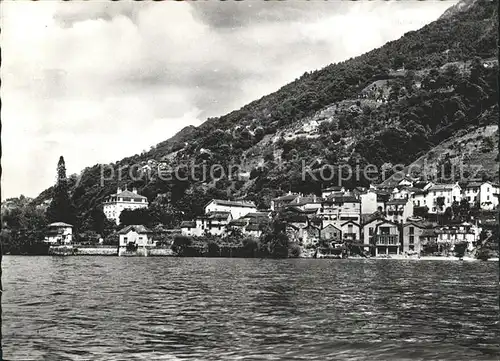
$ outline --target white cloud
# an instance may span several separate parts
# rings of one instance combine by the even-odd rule
[[[221,115],[275,90],[303,73],[365,52],[435,19],[448,7],[454,2],[282,2],[278,3],[256,2],[201,4],[181,2],[147,3],[119,2],[70,3],[66,2],[2,2],[2,9],[2,145],[2,196],[35,195],[53,183],[57,161],[60,155],[64,155],[69,173],[78,172],[86,166],[101,162],[110,162],[136,153],[170,137],[186,125],[198,125],[209,116]]]

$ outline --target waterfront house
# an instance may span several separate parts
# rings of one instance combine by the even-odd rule
[[[403,253],[415,253],[420,254],[422,250],[422,234],[428,229],[428,225],[420,222],[408,222],[403,225],[402,249]]]
[[[142,225],[129,225],[122,229],[118,232],[119,238],[119,248],[125,248],[131,250],[136,250],[140,248],[154,247],[155,245],[152,239],[152,231]]]
[[[409,217],[413,216],[413,201],[405,198],[406,199],[395,199],[391,200],[386,203],[386,218],[391,221],[397,223],[403,223]]]
[[[195,221],[183,221],[180,226],[181,230],[181,234],[184,236],[199,236]]]
[[[320,238],[327,241],[338,242],[342,240],[342,232],[340,228],[338,228],[332,224],[328,224],[320,230]]]
[[[340,224],[342,239],[345,241],[353,242],[361,239],[361,228],[360,224],[352,220],[349,220],[345,222]]]
[[[123,210],[128,209],[133,210],[148,207],[148,202],[147,198],[137,193],[137,189],[135,188],[131,191],[126,190],[122,191],[122,189],[118,187],[117,189],[117,193],[110,196],[106,199],[103,205],[103,211],[106,217],[110,220],[114,222],[118,225],[120,222],[120,215]]]
[[[71,244],[73,241],[73,226],[70,224],[62,222],[56,222],[48,225],[45,240],[46,243],[54,244]]]
[[[309,224],[303,228],[302,227],[299,231],[299,239],[301,239],[303,246],[317,245],[320,239],[320,229],[310,224]]]
[[[196,218],[196,228],[200,231],[197,231],[197,235],[201,235],[205,233],[212,235],[220,236],[226,233],[226,229],[233,218],[231,213],[227,211],[210,211],[203,216]]]
[[[212,199],[204,208],[205,214],[213,212],[229,212],[232,219],[237,219],[242,217],[249,213],[258,211],[254,202],[246,201],[232,201],[226,200]]]
[[[420,239],[421,251],[423,250],[425,246],[431,246],[437,244],[437,234],[434,228],[431,225],[431,228],[424,228],[420,234]]]
[[[479,236],[481,229],[469,223],[465,222],[460,224],[447,225],[434,228],[437,236],[437,242],[440,252],[453,251],[454,246],[458,243],[467,242],[467,247],[469,251],[473,249],[479,239]]]
[[[367,250],[370,245],[371,247],[372,255],[376,256],[381,255],[400,254],[401,242],[401,225],[385,219],[378,218],[370,221],[363,226],[363,242]]]
[[[457,183],[452,184],[436,184],[428,189],[427,204],[426,206],[429,208],[429,213],[440,213],[445,212],[446,208],[450,207],[454,201],[460,202],[461,198],[461,188]]]

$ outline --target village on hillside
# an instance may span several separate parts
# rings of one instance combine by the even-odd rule
[[[253,241],[256,247],[267,236],[278,238],[277,233],[286,238],[287,245],[295,245],[294,256],[322,258],[369,257],[389,258],[396,257],[447,256],[458,254],[479,257],[480,246],[490,243],[496,245],[491,239],[498,224],[499,185],[489,181],[473,180],[466,183],[437,184],[407,176],[394,185],[347,189],[340,187],[330,187],[323,190],[321,196],[300,194],[290,192],[272,200],[270,209],[258,209],[252,201],[213,199],[205,205],[203,215],[191,220],[183,221],[177,229],[166,229],[160,226],[150,230],[143,224],[128,225],[117,231],[118,247],[106,250],[106,246],[95,246],[103,249],[82,251],[93,246],[84,246],[73,243],[72,225],[60,222],[51,224],[46,239],[55,251],[62,247],[66,255],[68,246],[78,248],[81,254],[136,255],[187,255],[186,248],[198,249],[193,255],[201,255],[212,252],[211,256],[232,256],[232,250],[244,247]],[[116,193],[108,197],[103,205],[104,215],[119,227],[121,213],[127,209],[147,208],[149,204],[147,198],[139,194],[135,188],[131,190],[118,188]],[[276,223],[281,223],[281,228],[276,230]],[[74,251],[68,254],[79,254]]]

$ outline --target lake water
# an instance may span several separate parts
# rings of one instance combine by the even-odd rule
[[[498,282],[498,262],[447,262],[403,260],[281,260],[181,258],[55,257],[5,256],[3,262],[3,353],[6,360],[310,360],[498,360],[500,350]]]

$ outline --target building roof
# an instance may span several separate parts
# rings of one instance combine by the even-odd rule
[[[451,190],[459,185],[455,184],[435,184],[428,189],[431,191],[446,191]]]
[[[114,195],[114,196],[119,197],[129,198],[138,199],[145,199],[148,197],[143,196],[128,190],[125,190],[121,192]]]
[[[430,182],[426,181],[418,181],[413,184],[413,188],[415,188],[422,189],[426,187]]]
[[[130,232],[130,231],[134,231],[137,233],[149,233],[153,232],[146,227],[142,225],[130,225],[128,226],[127,226],[118,232],[116,233],[121,234],[126,234]]]
[[[355,225],[359,227],[360,225],[356,222],[353,221],[353,220],[349,220],[345,222],[340,225],[343,226],[346,224],[350,223]]]
[[[355,197],[353,196],[335,196],[331,197],[328,197],[328,200],[335,203],[360,203],[361,201]]]
[[[73,227],[73,225],[67,223],[61,222],[55,222],[50,224],[49,223],[48,227]]]
[[[343,190],[343,187],[339,186],[331,186],[333,187],[329,187],[323,190],[323,192],[332,191],[339,192]]]
[[[363,227],[370,223],[375,222],[373,221],[378,221],[380,223],[388,223],[394,225],[399,226],[402,224],[394,222],[382,217],[376,217],[378,218],[374,218],[363,224],[362,225]]]
[[[384,215],[383,212],[375,211],[374,213],[368,214],[362,214],[361,217],[361,223],[364,224],[370,223],[372,221],[378,219],[384,219]]]
[[[478,188],[483,184],[486,182],[481,182],[474,181],[466,183],[464,187],[467,188]]]
[[[297,205],[293,204],[295,205],[288,205],[286,208],[287,210],[292,211],[297,213],[308,214],[316,213],[317,211],[317,209],[311,209],[303,210],[297,207]]]
[[[409,221],[405,223],[404,222],[403,227],[412,226],[424,229],[432,228],[432,223],[421,221]]]
[[[308,196],[304,197],[298,196],[293,201],[288,204],[290,206],[300,206],[308,204],[318,204],[322,202],[323,198],[315,196]]]
[[[240,218],[269,218],[269,212],[251,212],[242,217]]]
[[[273,201],[290,201],[294,199],[300,195],[297,194],[286,194],[288,195],[281,196],[273,199]]]
[[[329,228],[335,228],[337,230],[341,231],[339,228],[332,224],[329,224],[325,226],[321,229],[323,230]]]
[[[234,201],[226,200],[212,199],[207,205],[207,206],[212,202],[218,205],[233,207],[239,207],[256,208],[255,202],[251,201]]]
[[[181,221],[180,227],[183,228],[195,228],[196,226],[196,222],[194,221],[183,221],[182,223]]]

